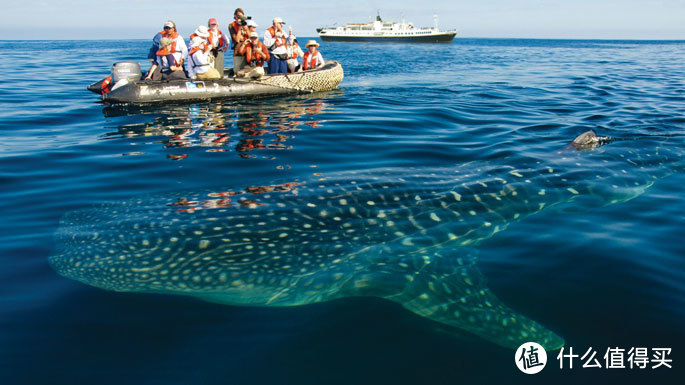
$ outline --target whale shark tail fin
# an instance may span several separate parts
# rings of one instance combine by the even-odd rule
[[[385,288],[379,293],[382,297],[400,304],[405,308],[417,314],[443,324],[462,329],[501,346],[515,349],[525,342],[536,342],[549,350],[556,350],[564,346],[564,340],[535,321],[515,311],[504,304],[486,287],[485,279],[475,265],[475,258],[458,258],[444,257],[435,253],[429,256],[424,255],[417,259],[414,267],[402,261],[406,274],[403,275],[404,283],[399,291],[391,292],[390,287],[401,287],[396,283],[389,285],[388,279],[378,283],[382,286],[385,282]],[[389,278],[391,274],[384,274],[385,278]]]

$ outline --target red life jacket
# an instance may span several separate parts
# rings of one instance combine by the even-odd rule
[[[303,66],[304,70],[306,70],[316,68],[317,62],[318,51],[316,51],[313,55],[310,51],[306,51],[304,55],[303,62]]]
[[[219,48],[223,47],[224,43],[222,32],[220,29],[217,29],[217,33],[216,37],[218,40],[217,47]],[[209,34],[208,41],[212,47],[215,45],[214,39],[214,35],[210,29]]]
[[[112,85],[112,76],[109,76],[103,80],[101,84],[101,90],[103,95],[111,91]]]
[[[276,32],[274,26],[270,26],[267,30],[275,40],[274,47],[275,48],[282,46],[286,46],[286,40],[285,36],[277,37],[276,36]]]

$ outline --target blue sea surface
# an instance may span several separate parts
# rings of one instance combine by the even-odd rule
[[[447,45],[323,43],[323,56],[343,64],[346,77],[336,90],[308,95],[200,104],[127,108],[104,106],[85,86],[108,75],[111,63],[122,60],[145,61],[149,40],[95,41],[0,41],[0,275],[0,384],[299,384],[620,383],[683,383],[685,362],[685,171],[683,157],[659,158],[664,154],[684,154],[685,141],[685,41],[632,41],[469,39],[459,38]],[[576,156],[583,173],[562,176],[581,185],[591,180],[598,195],[606,198],[596,205],[579,200],[551,206],[513,223],[478,245],[478,265],[493,292],[508,305],[562,336],[577,355],[593,348],[602,368],[583,368],[579,357],[571,369],[560,369],[555,352],[548,352],[548,366],[538,375],[525,375],[516,368],[513,351],[464,332],[452,332],[391,302],[372,297],[350,298],[297,307],[247,307],[220,305],[182,296],[105,291],[58,275],[48,262],[57,245],[54,236],[65,213],[107,203],[180,191],[235,190],[322,178],[348,171],[370,172],[380,169],[449,170],[471,164],[518,166],[531,158],[548,159]],[[616,179],[593,179],[593,158],[602,155],[655,160],[615,171],[643,179],[630,197],[611,198]],[[672,367],[607,369],[604,354],[608,348],[629,348],[671,348]],[[602,148],[581,152],[567,146],[574,137],[588,130],[617,139]],[[520,194],[539,194],[540,186],[531,186]],[[463,250],[457,243],[448,251],[458,257]]]

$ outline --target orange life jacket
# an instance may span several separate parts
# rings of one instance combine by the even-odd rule
[[[233,22],[229,24],[229,29],[231,29],[234,35],[241,31],[241,26],[238,25],[236,21],[233,21]]]
[[[180,65],[177,61],[173,54],[175,51],[175,42],[173,42],[165,47],[164,47],[156,52],[157,57],[158,56],[163,57],[171,55],[174,57],[174,61],[173,65],[175,66],[179,66]],[[169,63],[170,67],[173,64]]]
[[[296,43],[292,45],[291,44],[292,54],[288,59],[297,59],[298,55],[298,51],[296,48],[296,47],[299,48],[299,45]]]
[[[188,53],[188,57],[190,61],[192,61],[193,66],[196,67],[205,67],[210,65],[209,63],[205,64],[203,64],[197,63],[193,54],[199,51],[201,51],[208,52],[210,48],[210,44],[204,43],[199,46],[192,48]]]
[[[203,48],[205,52],[208,52],[211,48],[212,47],[208,44],[205,43],[200,46],[194,48],[188,53],[189,55],[199,50],[199,48]],[[191,41],[196,37],[198,37],[198,35],[194,33],[190,35],[190,41]]]
[[[303,66],[304,70],[306,70],[316,68],[317,62],[318,51],[312,54],[310,51],[306,51],[304,55],[303,62]]]
[[[176,40],[175,40],[178,36],[178,32],[171,32],[165,36],[171,39],[175,39],[166,47],[162,48],[156,52],[156,56],[163,56],[172,55],[175,53],[181,53],[181,51],[176,49]],[[182,64],[177,61],[174,55],[174,66],[179,66]]]
[[[173,54],[177,52],[181,52],[176,49],[176,40],[179,36],[177,32],[175,31],[170,31],[167,35],[168,38],[173,39],[172,44],[171,42],[170,48],[171,54]],[[180,65],[174,56],[175,65],[178,66]]]
[[[256,60],[256,65],[260,67],[263,67],[264,63],[264,59],[258,59],[257,60],[255,51],[260,51],[262,52],[266,51],[265,46],[261,42],[257,40],[257,44],[247,48],[245,54],[246,62],[249,64],[252,60]]]
[[[204,43],[199,46],[197,46],[189,50],[188,54],[189,56],[193,54],[198,51],[203,50],[204,52],[208,52],[209,50],[209,45],[205,43]],[[191,36],[191,41],[192,39],[192,34]]]
[[[244,28],[238,25],[236,21],[235,21],[229,24],[229,30],[231,30],[233,34],[237,34],[241,36],[242,37],[241,41],[244,41],[247,37]],[[235,49],[237,45],[238,41],[236,41],[232,40],[232,48]],[[234,52],[234,54],[238,54],[236,53]]]
[[[216,39],[218,39],[218,43],[215,45],[219,48],[223,47],[224,43],[223,35],[221,30],[217,29]],[[210,29],[209,34],[208,41],[212,46],[212,48],[215,44],[214,39],[214,35]]]
[[[277,37],[276,36],[276,32],[274,26],[270,26],[267,30],[275,40],[274,47],[275,48],[282,46],[286,46],[286,40],[285,36]]]

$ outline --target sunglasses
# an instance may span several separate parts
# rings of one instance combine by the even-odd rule
[[[215,23],[210,24],[208,25],[210,26],[214,27],[212,26],[217,26],[217,24]]]
[[[165,26],[164,28],[165,30],[172,29],[172,27]]]

